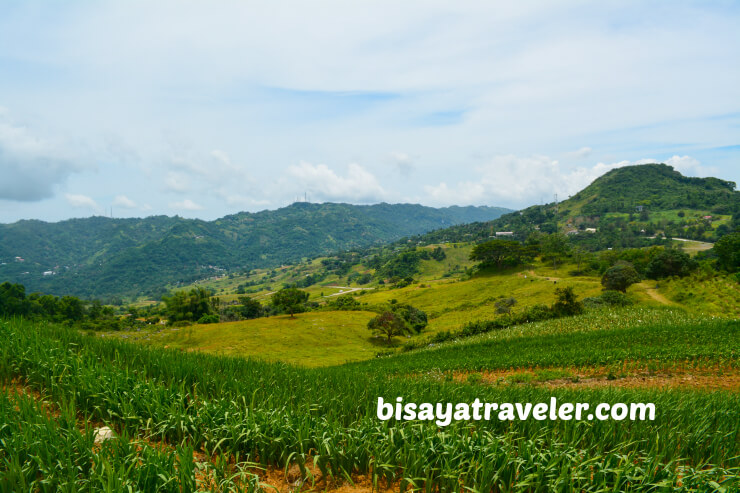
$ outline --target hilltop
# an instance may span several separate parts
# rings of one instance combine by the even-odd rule
[[[519,239],[536,230],[547,233],[558,231],[571,234],[598,233],[590,237],[589,242],[598,242],[598,248],[643,246],[639,239],[659,234],[701,241],[713,241],[740,225],[740,193],[733,182],[712,177],[704,178],[686,177],[669,165],[657,163],[622,167],[610,171],[595,180],[585,188],[562,202],[531,206],[516,212],[505,214],[495,220],[445,228],[421,235],[416,239],[422,243],[481,240],[493,235],[498,231],[512,231]]]
[[[0,225],[0,280],[23,283],[29,290],[89,297],[131,296],[161,290],[165,285],[191,281],[221,272],[278,266],[323,254],[380,244],[439,228],[461,223],[494,219],[511,210],[494,207],[451,207],[439,209],[410,204],[385,204],[368,205],[296,203],[284,208],[253,213],[243,212],[211,221],[162,216],[155,216],[142,219],[117,219],[95,217],[51,223],[33,220]]]

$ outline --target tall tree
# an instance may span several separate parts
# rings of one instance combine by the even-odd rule
[[[529,259],[529,250],[522,246],[519,242],[509,240],[496,239],[476,245],[471,252],[470,259],[481,262],[481,267],[494,266],[499,269],[506,265],[514,266],[522,263]]]
[[[282,289],[273,295],[271,299],[271,304],[281,311],[289,313],[291,318],[294,318],[294,313],[303,311],[304,303],[309,299],[309,294],[294,287]]]

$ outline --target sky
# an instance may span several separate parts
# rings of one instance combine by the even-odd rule
[[[405,202],[433,206],[484,205],[520,208],[569,196],[615,166],[664,161],[688,176],[715,176],[740,183],[740,2],[622,1],[345,1],[69,1],[61,2],[0,0],[0,223],[34,218],[49,221],[88,216],[141,217],[160,214],[212,219],[237,212],[281,208],[297,200],[352,203]]]

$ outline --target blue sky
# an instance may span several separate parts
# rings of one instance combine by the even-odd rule
[[[212,219],[232,212],[282,207],[307,194],[312,201],[375,202],[411,202],[429,205],[494,205],[518,208],[571,194],[613,167],[651,161],[666,162],[690,176],[716,176],[740,183],[740,9],[737,2],[508,2],[369,1],[257,2],[218,1],[0,2],[0,223],[32,218],[50,221],[113,212],[115,217],[163,214]]]

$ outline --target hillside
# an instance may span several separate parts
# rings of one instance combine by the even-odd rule
[[[646,164],[617,168],[596,179],[587,187],[562,202],[531,206],[490,221],[449,227],[421,235],[416,239],[422,243],[483,240],[499,231],[512,231],[521,239],[535,230],[550,233],[557,231],[574,234],[587,233],[586,228],[593,228],[597,233],[588,239],[592,250],[614,247],[643,246],[638,238],[660,234],[703,241],[712,241],[740,226],[740,193],[733,182],[711,177],[707,178],[686,177],[666,164]]]
[[[212,221],[193,220],[176,217],[156,216],[143,219],[115,219],[96,217],[58,222],[24,221],[0,226],[0,280],[24,283],[28,290],[91,297],[131,296],[160,289],[169,283],[189,282],[226,270],[248,270],[261,267],[272,267],[327,253],[379,244],[454,224],[495,219],[508,210],[494,207],[452,207],[439,209],[409,204],[384,204],[368,205],[296,203],[277,210],[234,214]]]

